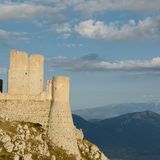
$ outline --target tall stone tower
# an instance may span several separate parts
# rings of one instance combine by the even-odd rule
[[[34,95],[39,94],[43,92],[43,84],[44,82],[43,83],[44,68],[43,70],[44,66],[44,60],[43,56],[39,55],[31,55],[31,57],[29,59],[29,93],[30,95]]]
[[[11,50],[10,55],[10,64],[8,74],[8,93],[13,94],[27,94],[28,92],[28,62],[28,57],[27,53],[23,52],[15,51]]]
[[[10,55],[10,64],[8,74],[8,92],[9,94],[20,95],[40,95],[43,91],[43,75],[44,57],[40,55],[33,55],[30,57],[28,57],[28,54],[24,52],[11,50]]]
[[[72,116],[70,107],[69,98],[69,78],[67,77],[62,76],[58,76],[53,78],[52,86],[53,92],[52,103],[49,117],[48,130],[48,135],[50,139],[52,144],[56,146],[60,147],[64,149],[70,153],[78,156],[79,158],[79,152],[77,144]]]

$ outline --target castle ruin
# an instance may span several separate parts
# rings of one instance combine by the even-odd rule
[[[10,65],[8,73],[8,92],[9,94],[18,95],[39,95],[43,93],[43,81],[44,73],[43,69],[44,63],[44,57],[40,55],[33,55],[29,57],[28,57],[27,53],[23,52],[18,52],[20,51],[14,52],[16,51],[11,50],[10,55]]]
[[[48,118],[50,110],[51,101],[52,97],[52,81],[48,80],[46,84],[46,91],[44,91],[44,85],[43,87],[44,79],[44,57],[41,55],[36,54],[29,57],[27,53],[26,52],[10,50],[10,61],[8,73],[8,89],[7,93],[4,93],[0,92],[0,116],[8,119],[12,121],[16,120],[27,121],[38,123],[42,124],[46,128],[48,123]]]
[[[79,153],[76,138],[76,133],[77,131],[74,126],[69,102],[69,78],[62,76],[54,77],[53,80],[47,80],[46,85],[46,89],[44,92],[44,85],[43,87],[44,79],[44,57],[41,55],[32,55],[29,57],[27,53],[24,52],[11,50],[10,55],[10,63],[8,73],[8,93],[2,93],[3,88],[2,85],[2,81],[0,81],[0,117],[5,118],[11,121],[23,121],[30,122],[39,123],[43,125],[43,127],[48,128],[48,134],[50,139],[53,144],[66,150],[70,153],[74,154],[79,155]]]

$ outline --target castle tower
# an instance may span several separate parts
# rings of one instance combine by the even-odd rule
[[[31,57],[29,59],[29,94],[32,95],[37,95],[42,93],[43,91],[43,84],[44,82],[43,83],[44,68],[43,70],[44,64],[44,57],[40,55],[31,55]]]
[[[67,77],[62,76],[58,76],[53,78],[53,85],[52,90],[53,88],[52,103],[49,118],[48,131],[48,135],[51,141],[52,145],[54,145],[64,149],[70,153],[78,156],[79,158],[79,152],[77,144],[72,116],[70,107],[69,98],[69,78]]]
[[[43,91],[43,86],[44,68],[43,70],[44,64],[44,57],[40,55],[33,55],[30,57],[28,57],[28,54],[24,52],[11,50],[10,55],[10,64],[8,74],[8,92],[9,94],[18,95],[40,95]]]
[[[8,74],[8,93],[11,94],[27,94],[29,92],[28,88],[28,57],[27,53],[24,52],[11,50],[10,55],[10,64]]]

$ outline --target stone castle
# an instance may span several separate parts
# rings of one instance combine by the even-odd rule
[[[70,153],[77,155],[79,158],[79,153],[77,143],[77,136],[83,138],[83,133],[76,129],[73,123],[72,117],[69,100],[69,78],[62,76],[57,76],[52,79],[54,80],[48,80],[46,83],[46,89],[44,92],[44,85],[43,87],[44,79],[44,57],[41,55],[32,55],[29,57],[27,53],[24,52],[11,50],[10,55],[10,64],[8,72],[8,92],[3,94],[3,82],[4,81],[0,80],[0,117],[6,118],[11,121],[23,121],[30,122],[39,123],[43,125],[43,127],[48,128],[48,135],[53,145],[60,147],[66,150]]]

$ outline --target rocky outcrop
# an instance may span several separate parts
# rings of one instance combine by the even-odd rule
[[[37,126],[32,123],[27,123],[29,124],[22,122],[24,123],[13,122],[9,124],[9,122],[1,122],[0,135],[0,152],[1,150],[0,155],[3,156],[3,154],[7,155],[7,152],[10,159],[19,160],[21,159],[26,160],[32,160],[35,154],[38,159],[38,156],[49,157],[50,155],[46,138],[45,130],[44,130],[39,126],[35,127],[35,126]],[[33,125],[34,127],[30,127]]]
[[[25,122],[9,122],[5,120],[0,120],[0,159],[15,160],[75,160],[75,159],[74,155],[69,154],[64,150],[62,148],[54,147],[51,145],[46,133],[45,129],[42,128],[40,124]],[[81,156],[81,160],[108,160],[100,150],[96,146],[85,140],[83,140],[83,136],[82,131],[76,129],[76,130],[78,134],[77,139],[78,137],[78,145]]]
[[[82,156],[83,157],[87,158],[87,160],[109,160],[99,149],[96,145],[93,144],[86,140],[78,140],[78,146]]]

